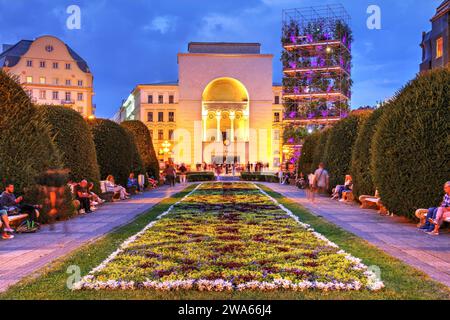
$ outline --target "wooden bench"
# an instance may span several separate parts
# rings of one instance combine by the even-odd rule
[[[361,202],[361,208],[366,209],[374,208],[375,207],[378,211],[379,214],[384,215],[389,215],[389,211],[387,209],[383,204],[380,198],[375,196],[371,196],[363,195],[359,197],[359,201]]]
[[[111,192],[107,191],[106,185],[106,181],[100,181],[100,185],[102,194],[100,195],[100,199],[101,198],[107,202],[113,202],[117,200],[120,200],[120,193],[118,192]]]
[[[9,216],[8,219],[11,226],[16,226],[20,225],[23,221],[27,219],[30,216],[27,214],[18,214],[20,215]]]
[[[426,221],[426,217],[428,213],[428,209],[418,209],[417,211],[416,209],[415,215],[420,221],[418,225],[418,227],[425,225]],[[449,217],[445,219],[444,222],[449,223],[450,223],[450,217]]]
[[[344,191],[342,194],[342,199],[346,202],[350,202],[350,203],[354,202],[354,196],[352,191]]]

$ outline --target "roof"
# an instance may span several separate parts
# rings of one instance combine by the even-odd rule
[[[161,82],[146,84],[139,84],[139,86],[178,86],[178,81],[168,81],[166,82]]]
[[[0,54],[0,67],[14,67],[19,62],[21,58],[29,49],[35,40],[21,40],[14,45],[10,46],[8,45],[3,47],[9,48]],[[83,59],[71,48],[66,44],[68,51],[72,58],[76,61],[79,68],[84,72],[89,73],[90,71],[87,62]]]
[[[188,53],[196,53],[219,54],[260,54],[261,43],[249,43],[227,42],[190,42],[188,45]]]
[[[436,13],[431,20],[432,21],[436,21],[434,20],[438,19],[447,13],[450,12],[450,0],[444,0],[439,6],[436,11]]]

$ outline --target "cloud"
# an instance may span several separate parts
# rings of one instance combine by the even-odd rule
[[[167,33],[175,30],[178,18],[174,16],[158,16],[153,19],[149,25],[144,26],[144,31],[157,31],[161,33],[161,34],[165,34]]]

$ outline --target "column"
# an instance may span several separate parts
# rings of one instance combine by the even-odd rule
[[[235,112],[233,111],[231,111],[229,116],[231,124],[231,128],[230,132],[231,138],[230,140],[232,143],[235,142],[235,137],[234,122],[236,115],[235,117]]]
[[[244,141],[247,142],[249,141],[249,116],[248,114],[244,114],[243,116],[244,120]]]
[[[202,117],[203,132],[202,137],[203,135],[203,142],[206,142],[207,140],[207,123],[208,115],[203,114]]]
[[[218,111],[216,113],[217,126],[216,141],[219,142],[222,140],[221,123],[221,113],[222,112]]]

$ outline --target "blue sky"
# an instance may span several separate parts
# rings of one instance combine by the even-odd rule
[[[353,47],[353,78],[354,82],[352,108],[364,105],[372,105],[391,96],[417,73],[421,58],[421,50],[419,46],[422,31],[428,31],[431,27],[430,20],[441,0],[261,0],[83,0],[0,0],[0,43],[15,43],[22,39],[32,39],[45,34],[55,35],[67,43],[88,62],[95,78],[95,99],[98,117],[111,117],[136,84],[177,80],[177,52],[186,52],[188,41],[215,41],[260,42],[264,53],[274,53],[274,82],[281,82],[280,44],[282,9],[326,4],[342,3],[351,16],[355,41]],[[73,4],[81,6],[81,30],[68,30],[66,26],[66,8]],[[374,4],[381,8],[382,30],[370,30],[366,27],[367,7]]]

